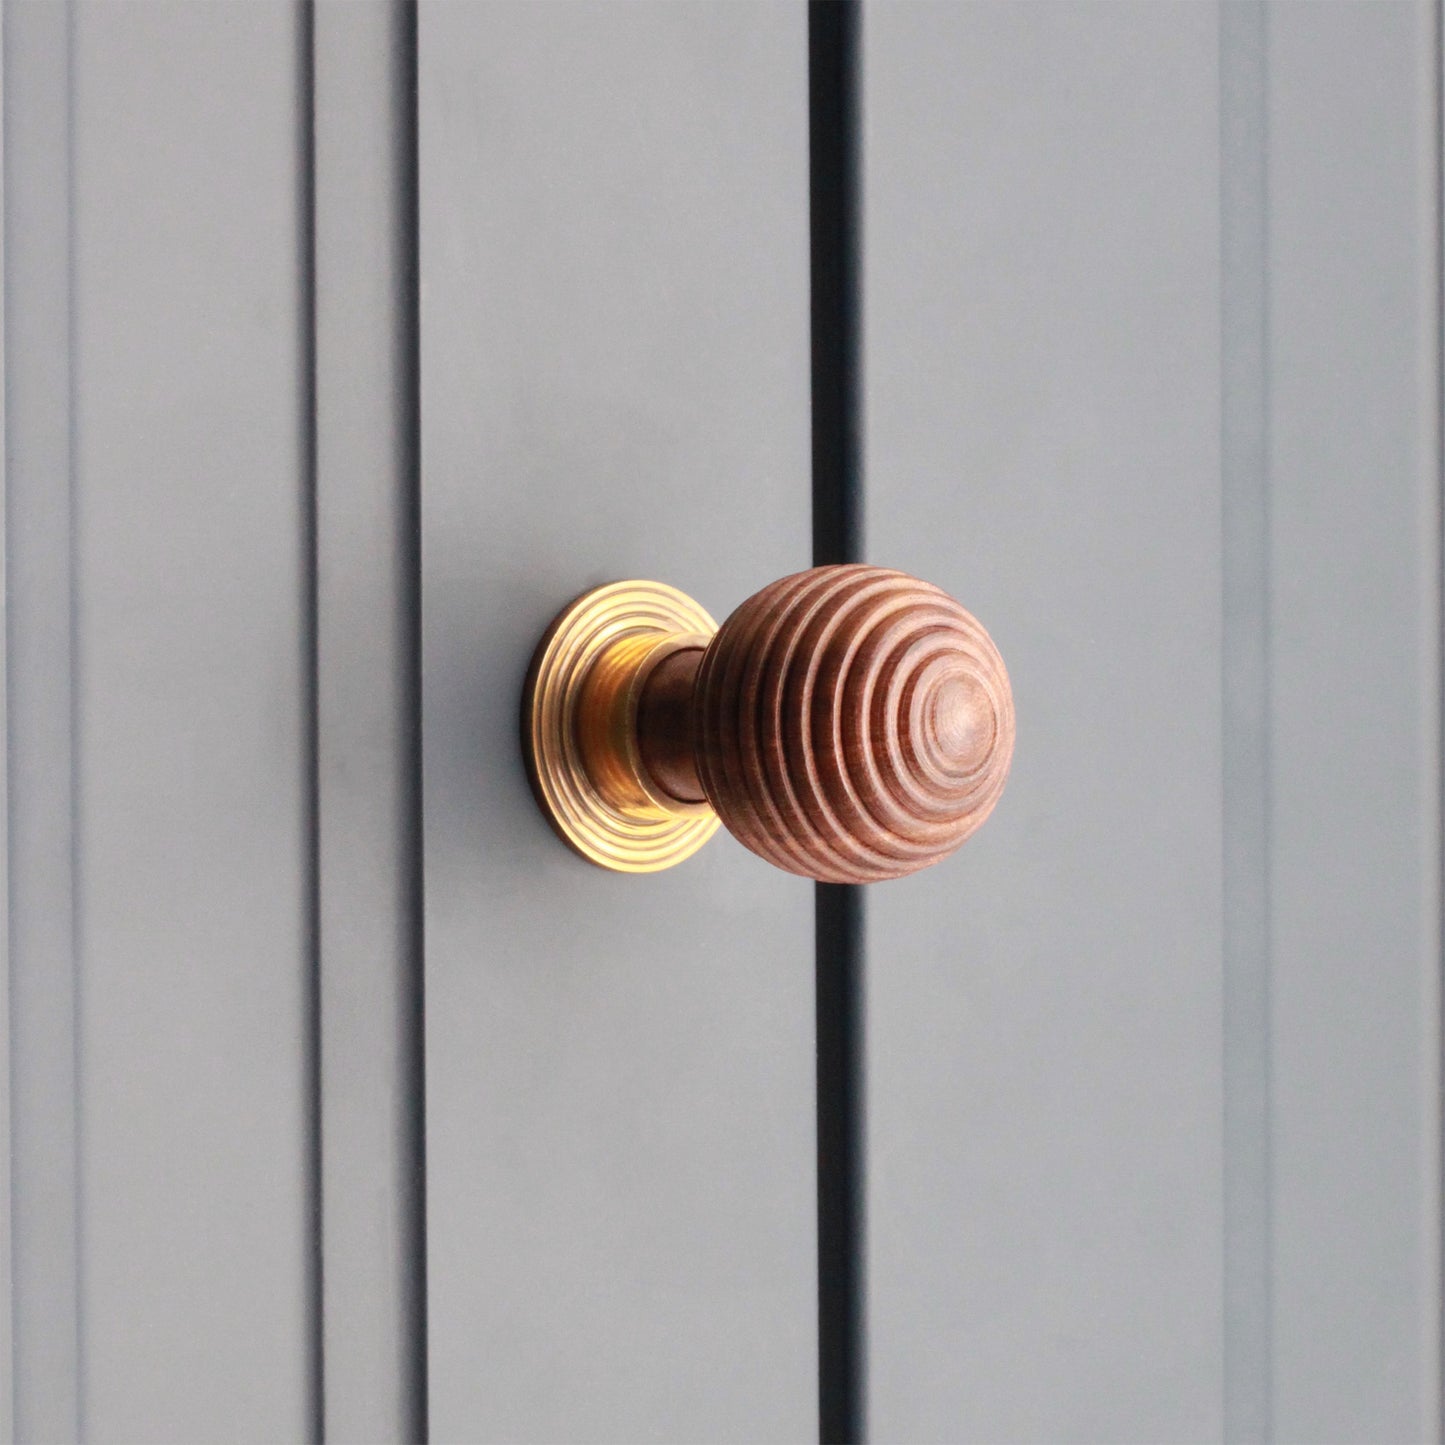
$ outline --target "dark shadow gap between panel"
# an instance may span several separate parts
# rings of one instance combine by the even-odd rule
[[[811,0],[809,8],[809,91],[813,563],[817,565],[863,560],[863,505],[860,446],[858,53],[861,9],[855,0]],[[823,1445],[851,1445],[865,1438],[863,897],[856,885],[816,884],[816,1034],[819,1424]]]

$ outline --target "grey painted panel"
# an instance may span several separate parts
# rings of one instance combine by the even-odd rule
[[[5,75],[6,529],[8,768],[10,1019],[14,1395],[5,1397],[17,1440],[73,1440],[79,1423],[75,969],[73,922],[71,338],[69,81],[70,15],[69,7],[7,4],[4,10]]]
[[[415,541],[414,270],[410,263],[410,47],[404,5],[378,2],[317,5],[314,37],[317,431],[318,746],[325,1429],[329,1439],[382,1442],[417,1438],[422,1431],[419,1078],[415,1008],[419,957],[415,764]]]
[[[83,1434],[98,1440],[300,1439],[309,1429],[308,973],[309,969],[305,466],[301,220],[300,28],[293,4],[82,6],[75,11],[74,134],[76,712]]]
[[[866,433],[869,560],[908,568],[953,590],[991,629],[1011,670],[1019,717],[1014,776],[993,820],[952,862],[868,894],[868,1073],[870,1409],[874,1440],[1162,1441],[1217,1438],[1221,1422],[1220,228],[1218,18],[1214,7],[976,4],[869,8],[864,27]]]
[[[1439,1436],[1439,544],[1438,54],[1432,5],[1277,7],[1269,11],[1269,359],[1271,511],[1273,1094],[1275,1435],[1280,1441],[1433,1439]]]
[[[424,6],[420,17],[426,997],[430,1402],[438,1439],[802,1439],[817,1430],[811,890],[720,838],[675,871],[641,879],[604,874],[566,853],[534,809],[518,755],[517,714],[521,679],[534,643],[555,609],[584,587],[623,576],[654,576],[686,588],[720,617],[765,581],[808,562],[809,442],[806,30],[802,5],[532,5]]]

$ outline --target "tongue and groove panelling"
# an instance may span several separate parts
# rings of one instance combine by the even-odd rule
[[[676,870],[644,878],[605,874],[566,852],[532,804],[517,745],[519,693],[529,654],[552,614],[584,588],[613,579],[648,576],[684,588],[720,619],[759,586],[810,561],[807,27],[801,4],[600,5],[424,5],[419,34],[426,1012],[430,1402],[433,1439],[803,1439],[817,1431],[812,890],[720,837]]]

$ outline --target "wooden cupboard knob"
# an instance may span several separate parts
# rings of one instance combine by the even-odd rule
[[[656,583],[620,583],[588,593],[558,618],[538,647],[525,695],[524,740],[538,800],[564,838],[592,861],[625,871],[650,871],[680,861],[709,837],[719,818],[746,847],[787,871],[827,882],[866,882],[898,877],[941,860],[960,846],[992,812],[1007,778],[1014,737],[1013,701],[1003,661],[981,624],[942,590],[897,571],[854,565],[813,568],[770,584],[741,605],[718,630],[690,599]]]

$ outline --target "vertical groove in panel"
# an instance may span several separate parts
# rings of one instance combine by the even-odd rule
[[[299,299],[299,350],[301,379],[302,617],[303,676],[301,706],[304,728],[302,760],[304,782],[303,819],[304,997],[306,1269],[305,1305],[306,1381],[309,1438],[318,1444],[325,1439],[325,1401],[323,1197],[319,723],[317,346],[315,0],[301,0],[297,10],[298,139]]]
[[[73,830],[74,724],[71,143],[71,7],[6,4],[4,14],[6,597],[8,832],[11,1187],[13,1429],[17,1439],[76,1439],[80,1426],[76,981]]]
[[[407,1149],[407,1258],[409,1343],[406,1366],[410,1385],[410,1438],[421,1445],[429,1441],[426,1169],[424,860],[422,722],[420,248],[418,18],[417,0],[393,0],[400,8],[400,177],[401,209],[399,243],[400,320],[402,372],[403,636],[404,855],[406,870],[408,976],[404,993],[403,1086]]]
[[[815,884],[817,968],[816,995],[818,1178],[818,1291],[820,1439],[827,1445],[843,1445],[866,1438],[866,1352],[864,1231],[865,1227],[864,1090],[863,903],[860,885]]]
[[[68,696],[66,722],[68,809],[65,819],[71,961],[68,1059],[71,1085],[71,1215],[69,1224],[73,1269],[73,1296],[54,1303],[75,1322],[74,1401],[76,1440],[83,1439],[90,1424],[85,1253],[86,1163],[85,1051],[82,1020],[85,997],[84,945],[85,939],[80,811],[82,800],[82,690],[84,679],[81,651],[83,590],[81,558],[80,440],[78,414],[80,379],[77,216],[78,176],[77,146],[78,24],[76,0],[65,3],[65,145],[64,188],[67,289],[63,336],[68,372],[65,397],[68,464],[66,570],[69,587],[67,618]]]
[[[811,0],[809,11],[810,199],[813,461],[813,552],[815,565],[862,561],[864,552],[863,482],[860,465],[861,445],[859,291],[859,51],[861,20],[859,0]]]
[[[813,564],[861,561],[863,557],[863,483],[860,470],[859,229],[858,3],[812,2],[809,11],[809,46],[813,525]],[[816,978],[819,1397],[821,1438],[825,1442],[861,1441],[866,1431],[864,1284],[864,1134],[863,897],[857,886],[818,884],[815,891]]]
[[[11,1266],[11,1172],[9,1002],[8,775],[5,765],[5,752],[0,750],[0,1445],[13,1445],[12,1271]],[[5,474],[4,341],[5,337],[3,279],[0,279],[0,558],[4,557],[6,527]],[[0,583],[0,736],[8,736],[8,707],[5,680],[5,616],[8,611],[3,587]],[[4,24],[0,16],[0,156],[3,156],[4,110]],[[0,159],[0,278],[4,277],[4,165]]]
[[[1269,853],[1269,567],[1267,336],[1266,12],[1262,2],[1220,6],[1221,164],[1221,415],[1223,625],[1222,648],[1224,1281],[1224,1431],[1227,1442],[1263,1441],[1271,1438],[1270,1192],[1269,1109],[1270,1038]]]
[[[1420,1417],[1432,1425],[1437,1439],[1445,1439],[1445,1371],[1441,1356],[1445,1340],[1445,1275],[1445,1252],[1442,1248],[1442,1125],[1445,1121],[1442,1081],[1442,969],[1445,965],[1445,889],[1442,885],[1442,840],[1445,836],[1445,729],[1445,517],[1445,2],[1434,0],[1427,7],[1428,43],[1422,47],[1425,72],[1422,94],[1427,111],[1421,159],[1425,229],[1431,240],[1422,257],[1423,285],[1436,324],[1425,329],[1422,410],[1425,426],[1422,543],[1427,550],[1425,616],[1434,618],[1433,636],[1425,632],[1422,671],[1433,683],[1425,689],[1427,754],[1436,769],[1434,786],[1424,789],[1426,810],[1423,891],[1434,900],[1428,912],[1421,1015],[1426,1034],[1422,1054],[1435,1075],[1423,1124],[1422,1152],[1429,1163],[1421,1225],[1437,1291],[1433,1303],[1426,1292],[1424,1329],[1433,1342],[1434,1379],[1428,1381]]]
[[[316,413],[317,720],[324,1396],[324,1433],[335,1440],[421,1441],[426,1435],[421,1049],[418,436],[415,7],[406,0],[370,0],[365,3],[313,7],[313,151]]]

